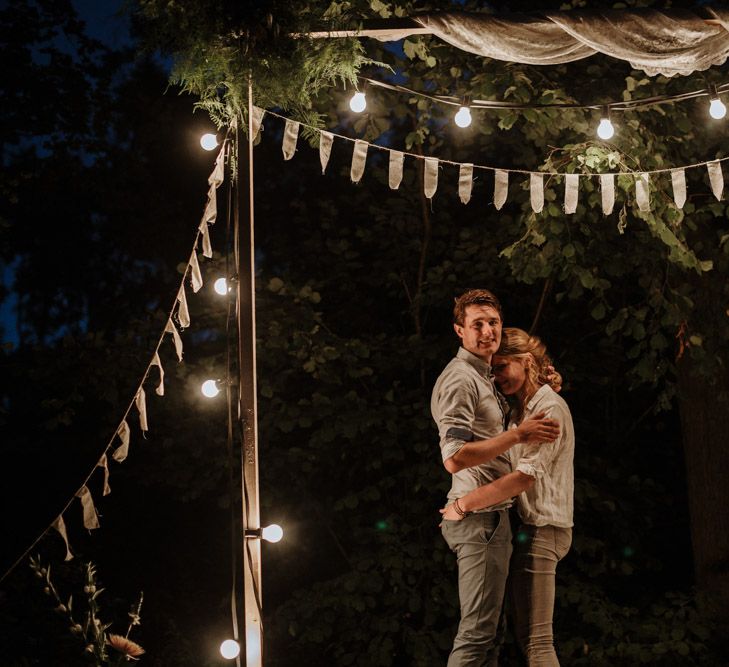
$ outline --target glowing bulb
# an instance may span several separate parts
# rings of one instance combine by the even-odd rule
[[[214,150],[218,146],[217,135],[210,133],[206,133],[201,137],[200,142],[201,147],[205,150],[210,151]]]
[[[466,106],[461,106],[455,116],[455,122],[458,127],[465,128],[471,125],[472,119],[470,109]]]
[[[357,113],[360,113],[365,110],[366,106],[366,98],[364,93],[357,91],[350,100],[349,105],[351,110]]]
[[[709,111],[711,117],[715,119],[721,119],[725,117],[727,112],[727,107],[718,97],[711,99]]]
[[[220,652],[223,657],[227,659],[233,659],[237,658],[240,653],[240,646],[238,642],[232,639],[227,639],[221,643],[220,648]]]
[[[263,528],[261,534],[262,538],[272,543],[278,542],[282,539],[283,535],[283,529],[277,524],[272,524],[268,526]]]
[[[204,396],[208,398],[213,398],[217,396],[220,392],[220,391],[215,380],[210,379],[203,382],[201,387],[201,391]]]
[[[214,290],[217,294],[222,295],[226,295],[228,292],[228,287],[227,282],[225,278],[218,278],[214,283]]]
[[[611,122],[609,118],[603,117],[601,120],[597,129],[597,134],[600,139],[607,140],[613,137],[614,133],[614,127]]]

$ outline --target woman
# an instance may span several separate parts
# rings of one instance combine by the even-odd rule
[[[555,377],[544,344],[537,338],[519,329],[504,328],[500,347],[491,361],[496,383],[512,404],[509,427],[513,428],[536,413],[542,412],[560,423],[560,437],[553,442],[535,445],[516,445],[509,452],[513,472],[491,483],[475,489],[441,511],[445,520],[461,520],[471,511],[493,505],[511,496],[518,495],[517,506],[522,525],[518,532],[527,539],[517,539],[511,564],[510,587],[516,636],[530,667],[548,667],[559,666],[553,643],[552,623],[555,591],[556,566],[569,550],[572,541],[574,480],[573,476],[574,433],[571,415],[566,403],[549,385],[555,385]]]

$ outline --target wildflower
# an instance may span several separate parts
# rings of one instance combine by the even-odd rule
[[[58,613],[62,614],[67,612],[67,608],[64,604],[60,604],[53,610]]]
[[[107,644],[124,655],[129,659],[137,659],[146,652],[141,646],[125,637],[114,634],[109,634],[107,640]]]
[[[96,590],[96,586],[94,585],[86,585],[88,586],[84,586],[84,592],[88,594],[93,594]]]
[[[81,625],[77,623],[70,627],[70,631],[74,634],[81,634],[82,630],[83,630]]]

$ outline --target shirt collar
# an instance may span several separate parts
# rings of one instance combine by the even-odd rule
[[[491,365],[479,357],[470,352],[464,348],[460,347],[457,354],[457,358],[464,360],[470,364],[482,375],[486,377],[492,376]]]
[[[553,390],[551,388],[548,384],[544,384],[534,394],[527,403],[525,407],[526,410],[531,410],[536,402],[546,394]]]

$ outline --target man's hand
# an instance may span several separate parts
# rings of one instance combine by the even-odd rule
[[[516,429],[520,438],[520,442],[527,444],[552,442],[559,438],[561,430],[559,422],[544,417],[545,413],[542,412],[523,422]]]
[[[443,509],[439,510],[444,520],[458,521],[463,520],[464,516],[459,514],[455,508],[454,504],[449,504]]]

